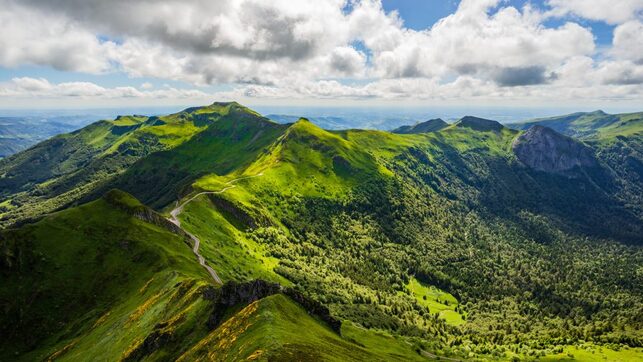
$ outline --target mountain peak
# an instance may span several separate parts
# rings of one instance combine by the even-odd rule
[[[505,127],[497,121],[477,117],[473,116],[463,116],[456,124],[457,127],[464,127],[473,129],[479,131],[500,131]]]
[[[216,101],[212,103],[207,107],[239,107],[246,108],[246,107],[239,103],[235,101],[222,102],[220,101]]]
[[[230,110],[235,108],[240,109],[246,109],[248,108],[235,101],[225,102],[216,101],[206,106],[188,107],[181,112],[190,113],[216,113],[227,114]]]
[[[531,168],[541,171],[556,173],[560,173],[571,170],[577,167],[593,167],[598,165],[591,150],[582,143],[571,138],[563,135],[550,128],[540,125],[534,125],[514,140],[512,147],[514,152],[518,159]]]
[[[415,134],[433,132],[440,130],[448,126],[446,122],[440,118],[432,119],[427,121],[418,123],[414,125],[410,126],[408,125],[397,128],[391,131],[392,133],[403,134]]]

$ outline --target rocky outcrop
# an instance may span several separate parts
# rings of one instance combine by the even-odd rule
[[[225,218],[240,229],[254,229],[260,226],[267,226],[271,224],[269,219],[264,215],[249,209],[240,204],[231,201],[219,194],[208,194],[209,198],[212,202],[222,213]]]
[[[519,160],[530,168],[541,171],[555,173],[564,173],[579,167],[597,167],[598,163],[591,149],[582,143],[571,138],[558,133],[552,129],[542,126],[537,125],[532,127],[514,140],[512,147],[514,153]]]
[[[158,350],[172,341],[173,337],[172,333],[161,330],[166,326],[163,324],[157,324],[152,332],[145,338],[143,342],[137,345],[121,358],[121,362],[130,362],[139,361]]]
[[[392,133],[403,134],[417,134],[422,133],[435,132],[440,130],[448,126],[448,123],[438,117],[437,119],[432,119],[424,122],[418,123],[412,126],[402,126],[391,131]]]
[[[341,321],[333,317],[327,307],[318,302],[307,297],[300,292],[292,288],[284,287],[279,284],[269,282],[262,280],[255,280],[241,283],[231,281],[226,283],[219,288],[211,287],[206,287],[203,294],[205,299],[212,301],[214,305],[213,311],[207,323],[210,329],[214,329],[224,322],[224,317],[229,307],[238,306],[243,307],[257,300],[276,294],[281,293],[291,298],[305,309],[310,315],[314,315],[323,321],[333,330],[337,333],[340,333],[341,325]]]
[[[173,233],[181,236],[188,240],[191,238],[182,229],[159,214],[150,208],[142,204],[135,198],[127,193],[117,189],[112,189],[103,196],[104,200],[111,205],[142,221],[164,228]]]

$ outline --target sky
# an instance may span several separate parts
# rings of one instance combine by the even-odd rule
[[[628,109],[643,109],[643,0],[270,0],[0,0],[0,109],[16,109],[196,105],[232,100],[256,107],[285,106],[417,107],[422,106],[546,107]]]

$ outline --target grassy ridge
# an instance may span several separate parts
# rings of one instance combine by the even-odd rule
[[[95,326],[113,321],[118,313],[130,313],[162,290],[172,293],[172,285],[183,280],[207,277],[205,271],[197,265],[185,239],[157,226],[134,217],[124,210],[141,205],[127,195],[119,199],[127,201],[118,207],[103,199],[54,214],[37,223],[14,230],[3,231],[0,235],[0,249],[2,253],[2,282],[0,286],[0,300],[3,306],[2,322],[3,338],[0,348],[0,356],[19,356],[37,346],[39,353],[24,355],[25,361],[34,358],[44,351],[52,351],[61,346],[60,341],[70,341],[86,333],[92,334]],[[145,329],[123,331],[139,337],[145,334]],[[103,347],[90,345],[100,354],[100,348],[115,348],[111,342]],[[128,339],[123,339],[120,344],[127,343]]]
[[[125,190],[131,193],[148,205],[159,208],[167,205],[177,199],[200,177],[207,174],[224,175],[250,164],[271,143],[285,131],[285,126],[276,124],[245,109],[226,106],[226,111],[212,124],[191,139],[170,150],[155,153],[136,163],[109,186]],[[210,113],[194,112],[199,117],[209,117]],[[106,191],[102,188],[99,192]]]
[[[236,119],[255,113],[235,103],[225,103],[197,109],[192,109],[162,117],[122,116],[112,121],[100,121],[74,132],[54,137],[20,153],[0,161],[0,227],[37,217],[79,200],[95,199],[113,187],[118,186],[115,182],[119,176],[138,161],[158,151],[173,149],[185,143],[226,115],[233,114]],[[134,187],[131,192],[136,194]]]
[[[276,359],[306,358],[407,360],[438,355],[460,358],[564,358],[567,353],[586,354],[575,346],[598,346],[594,354],[612,358],[640,356],[641,329],[636,306],[641,302],[639,266],[642,255],[635,241],[642,224],[633,196],[639,188],[636,119],[627,120],[627,136],[612,130],[611,142],[588,139],[602,163],[601,171],[581,170],[567,177],[536,172],[517,162],[510,146],[519,133],[495,122],[470,117],[436,132],[404,135],[365,130],[325,131],[303,119],[291,125],[277,125],[235,103],[190,109],[164,118],[123,117],[87,133],[105,157],[113,152],[129,153],[142,138],[158,139],[160,148],[118,168],[117,177],[96,175],[97,183],[84,183],[85,193],[93,196],[116,184],[158,209],[169,211],[175,200],[186,200],[198,192],[223,190],[234,179],[250,175],[222,194],[196,197],[181,213],[182,227],[201,238],[201,252],[225,281],[262,278],[290,285],[327,306],[334,316],[351,321],[344,324],[342,340],[282,295],[269,298],[246,307],[213,332],[204,328],[209,306],[197,295],[207,277],[181,239],[156,225],[132,217],[128,210],[144,208],[138,201],[122,193],[116,210],[103,200],[44,218],[42,233],[30,236],[36,226],[25,226],[3,242],[5,267],[13,268],[30,245],[19,240],[36,240],[55,252],[69,267],[38,261],[44,250],[27,260],[43,267],[38,276],[59,275],[46,290],[62,291],[56,305],[80,299],[82,313],[51,317],[51,331],[33,338],[38,349],[27,357],[56,355],[71,360],[86,357],[173,359],[183,355],[186,360],[210,357]],[[78,290],[67,282],[76,270],[92,270],[77,282]],[[87,252],[80,245],[86,238],[95,242]],[[43,241],[48,234],[57,235],[55,246]],[[94,261],[88,265],[78,261],[84,252]],[[21,283],[13,282],[4,291],[5,297]],[[131,253],[130,238],[143,248]],[[115,262],[102,270],[95,267],[106,260]],[[96,279],[108,286],[92,295],[97,286]],[[17,198],[0,202],[9,209]],[[47,186],[58,183],[55,178],[41,182]],[[24,323],[37,324],[38,313]],[[65,324],[66,333],[52,326]],[[43,311],[56,306],[43,303]],[[68,242],[62,234],[75,235]],[[114,142],[105,150],[101,143]]]
[[[195,361],[208,360],[235,361],[248,359],[266,361],[290,361],[294,360],[321,361],[357,361],[396,360],[400,361],[423,360],[404,342],[391,337],[386,337],[366,331],[361,331],[350,326],[343,327],[343,332],[351,342],[343,339],[309,315],[299,306],[287,297],[278,294],[255,302],[240,311],[198,343],[181,357],[178,361]],[[375,353],[370,352],[370,346],[374,349]]]
[[[608,114],[599,110],[592,112],[580,112],[562,116],[536,119],[518,123],[509,124],[508,126],[516,129],[525,130],[536,124],[545,126],[553,129],[560,133],[570,136],[585,139],[597,139],[614,137],[619,135],[624,136],[631,136],[636,135],[641,136],[641,128],[643,125],[643,113]]]

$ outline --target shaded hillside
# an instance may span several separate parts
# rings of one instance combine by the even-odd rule
[[[434,132],[444,128],[448,126],[448,123],[439,118],[433,119],[410,126],[402,126],[391,131],[392,133],[405,134],[421,133]]]
[[[108,318],[110,328],[120,328],[142,305],[153,314],[141,326],[124,328],[109,355],[137,359],[213,358],[218,353],[228,359],[255,357],[266,359],[411,359],[417,356],[492,359],[531,358],[537,356],[558,356],[585,343],[599,355],[602,348],[640,356],[643,336],[639,307],[643,302],[641,274],[643,221],[636,193],[641,188],[640,135],[635,122],[624,132],[582,143],[537,126],[527,133],[502,126],[499,122],[468,116],[438,131],[406,134],[364,130],[325,131],[304,119],[280,126],[235,103],[215,104],[164,117],[126,117],[98,123],[62,138],[57,149],[49,141],[1,162],[6,189],[1,202],[6,223],[44,214],[63,201],[52,190],[63,185],[82,185],[84,191],[68,201],[98,199],[81,207],[67,209],[15,230],[7,230],[6,265],[30,249],[29,239],[45,245],[34,261],[38,266],[45,249],[95,241],[86,253],[96,261],[119,260],[119,270],[103,269],[131,293],[124,306],[101,294],[80,296],[89,305],[122,305]],[[305,313],[291,300],[280,294],[217,310],[211,299],[196,297],[207,289],[207,274],[197,264],[188,244],[174,243],[181,251],[168,248],[165,240],[180,240],[183,231],[201,240],[200,252],[224,282],[260,279],[278,282],[326,308],[332,320],[342,320],[341,337]],[[66,348],[68,359],[98,356],[112,339],[88,327],[96,321],[80,310],[44,335],[33,336],[31,356],[42,356]],[[76,260],[67,266],[47,266],[37,275],[61,291],[51,299],[63,301],[82,292],[56,278],[87,267]],[[111,253],[122,239],[149,243],[155,241],[151,259]],[[157,280],[166,273],[168,279],[146,295],[139,279],[120,274],[121,267]],[[174,205],[183,205],[177,221],[182,230],[164,228],[159,212],[167,217]],[[41,235],[69,233],[71,242],[46,243],[44,239],[23,236],[43,228]],[[118,192],[100,196],[114,185],[132,193],[155,211]],[[157,146],[138,153],[143,135],[150,135]],[[109,173],[90,166],[119,161],[119,166]],[[187,298],[183,304],[166,303],[163,298]],[[131,206],[146,217],[132,219]],[[207,327],[214,307],[217,322]],[[105,278],[93,267],[93,279]],[[6,296],[19,283],[9,282]],[[26,318],[25,328],[40,321]],[[89,282],[84,282],[82,290],[96,288]],[[94,257],[104,247],[108,256]],[[43,303],[42,312],[55,307]]]
[[[461,127],[470,128],[474,130],[481,131],[500,131],[503,127],[499,122],[492,120],[485,119],[471,116],[465,116],[455,123],[456,127]]]
[[[538,170],[548,172],[558,172],[560,173],[583,167],[589,168],[598,167],[598,163],[589,147],[587,147],[580,142],[564,136],[549,128],[543,126],[535,125],[530,128],[515,140],[512,147],[517,157],[529,167]]]
[[[580,112],[562,116],[536,119],[506,125],[509,127],[521,130],[526,130],[535,125],[539,125],[548,127],[562,134],[573,137],[582,138],[598,138],[607,137],[611,135],[619,135],[626,136],[638,132],[639,137],[643,123],[643,113],[608,114],[600,110],[592,112]]]
[[[82,199],[99,197],[101,193],[95,194],[95,189],[104,192],[113,187],[118,177],[139,160],[158,151],[173,149],[183,144],[228,114],[247,114],[253,117],[254,113],[235,103],[216,103],[210,106],[188,109],[182,112],[162,117],[130,116],[122,116],[112,121],[99,121],[73,133],[61,135],[43,142],[30,149],[0,161],[0,196],[5,202],[0,203],[0,224],[7,225],[36,217]]]
[[[27,360],[40,360],[64,346],[60,342],[75,344],[91,345],[107,338],[101,324],[131,325],[129,329],[118,332],[121,338],[127,335],[139,337],[154,326],[150,321],[133,323],[137,307],[167,300],[181,288],[188,290],[207,274],[195,263],[186,238],[172,232],[161,224],[157,225],[143,220],[140,214],[144,207],[128,195],[114,190],[105,197],[88,204],[53,214],[37,223],[14,230],[5,230],[0,233],[0,248],[2,252],[0,297],[3,340],[0,344],[0,360],[9,357]],[[131,342],[126,339],[118,342],[111,337],[111,354],[123,352]],[[108,345],[95,346],[97,355]],[[82,341],[78,336],[89,335]]]

